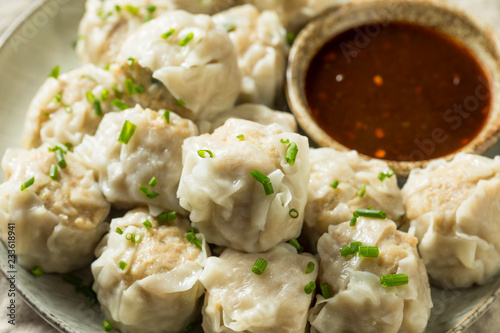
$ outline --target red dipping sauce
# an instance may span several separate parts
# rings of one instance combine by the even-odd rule
[[[421,26],[405,23],[394,22],[387,24],[375,23],[351,29],[335,37],[323,46],[312,60],[306,76],[306,96],[312,115],[323,130],[342,145],[369,156],[388,160],[403,161],[414,161],[427,160],[453,153],[473,140],[482,129],[488,117],[491,103],[490,82],[484,70],[475,57],[466,47],[443,33]]]

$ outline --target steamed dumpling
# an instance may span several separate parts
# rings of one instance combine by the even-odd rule
[[[308,294],[303,290],[307,284],[316,280],[318,273],[318,262],[312,255],[303,254],[299,255],[293,247],[287,244],[282,244],[265,253],[249,254],[227,249],[218,257],[212,257],[208,259],[203,273],[200,279],[207,290],[203,310],[203,328],[205,333],[220,332],[243,332],[304,333],[307,321],[307,314],[314,294]],[[257,275],[251,270],[258,257],[266,260],[268,264],[262,275]],[[314,268],[311,272],[305,273],[309,263],[314,264]]]
[[[181,118],[174,113],[170,113],[168,123],[162,112],[157,112],[137,106],[131,109],[105,115],[95,135],[86,137],[83,142],[75,151],[82,156],[87,164],[96,171],[100,186],[107,200],[118,207],[131,207],[139,205],[147,205],[159,212],[163,210],[172,210],[181,211],[176,194],[182,167],[182,144],[184,139],[197,134],[197,128],[191,121]],[[120,143],[118,139],[126,121],[136,126],[135,130],[128,144]],[[158,182],[154,185],[148,185],[154,176]],[[143,192],[141,186],[145,187]]]
[[[226,32],[223,28],[216,26],[209,16],[190,14],[184,11],[169,11],[163,15],[144,24],[135,32],[126,39],[122,46],[118,60],[133,80],[148,90],[151,84],[162,85],[158,87],[162,92],[161,98],[165,100],[163,107],[174,111],[184,117],[192,119],[207,119],[232,107],[240,91],[240,73],[238,68],[236,52]],[[146,107],[153,107],[140,100],[136,102]],[[127,66],[132,58],[135,66]],[[135,94],[137,98],[141,99],[141,94]],[[150,95],[145,98],[151,99]]]
[[[374,209],[382,210],[386,212],[388,218],[398,223],[404,214],[401,194],[396,177],[386,163],[378,160],[366,160],[360,157],[356,151],[340,152],[330,148],[310,149],[311,174],[308,189],[308,202],[306,206],[305,221],[305,231],[311,239],[314,244],[321,235],[328,231],[328,226],[338,224],[351,219],[356,209],[363,209],[370,206]],[[383,179],[379,178],[381,173],[390,176]],[[337,180],[338,186],[333,189],[332,184]]]
[[[396,230],[396,224],[389,220],[371,219],[360,217],[354,227],[347,222],[329,227],[329,231],[321,237],[318,243],[318,253],[320,257],[320,284],[328,284],[332,297],[328,298],[318,295],[316,304],[311,311],[309,319],[312,327],[311,332],[359,332],[372,333],[422,332],[426,327],[432,305],[428,280],[425,267],[416,250],[417,239],[405,233]],[[376,246],[379,250],[378,258],[363,258],[356,254],[343,257],[339,251],[345,246],[349,246],[353,242],[360,242],[365,246]],[[407,274],[409,284],[393,287],[382,287],[379,277],[391,274]]]
[[[433,283],[447,288],[454,287],[467,287],[473,284],[483,284],[500,270],[500,207],[497,202],[500,195],[500,158],[491,159],[482,156],[462,154],[458,154],[451,163],[440,160],[431,163],[424,169],[416,169],[411,172],[407,182],[402,190],[407,218],[410,222],[409,232],[419,238],[419,250]]]
[[[51,165],[57,165],[55,153],[48,150],[45,145],[36,150],[7,149],[2,161],[2,167],[6,175],[6,181],[0,185],[0,234],[3,241],[7,244],[9,224],[15,224],[17,258],[20,264],[29,269],[39,265],[45,272],[65,273],[87,266],[93,259],[94,249],[104,233],[108,230],[108,224],[103,222],[109,212],[110,206],[105,200],[91,171],[82,165],[73,153],[69,152],[64,155],[66,168],[58,168],[57,178],[53,179],[49,176]],[[33,178],[34,183],[23,191],[21,185]]]
[[[286,32],[275,12],[266,10],[261,13],[252,5],[245,5],[231,8],[213,16],[214,23],[226,29],[236,49],[238,56],[238,65],[243,75],[241,91],[239,101],[264,104],[271,107],[274,103],[276,96],[281,91],[283,84],[287,49],[286,40]]]
[[[91,63],[101,66],[109,65],[115,61],[124,40],[144,23],[174,7],[170,0],[86,0],[86,6],[85,13],[79,25],[79,37],[76,49],[77,54],[84,63]]]
[[[285,132],[276,124],[266,126],[244,120],[230,119],[212,133],[186,139],[183,146],[183,168],[178,193],[181,206],[190,212],[190,218],[194,226],[204,233],[208,242],[248,252],[260,252],[268,250],[282,241],[297,237],[301,232],[304,208],[307,198],[306,188],[309,177],[308,142],[307,138],[295,133]],[[289,164],[285,157],[288,146],[295,142],[298,149],[294,165]],[[256,169],[273,186],[266,196],[265,186],[250,175]],[[290,143],[282,142],[288,139]]]
[[[102,114],[109,112],[114,108],[109,103],[116,97],[114,93],[115,77],[109,72],[89,64],[60,75],[57,79],[50,76],[41,87],[30,104],[25,123],[22,139],[23,147],[27,149],[39,147],[43,142],[53,145],[60,143],[69,143],[75,146],[81,142],[85,134],[94,134],[102,118]],[[97,101],[93,103],[92,95]],[[97,102],[99,110],[95,110]]]
[[[92,263],[91,268],[95,281],[93,286],[106,318],[123,333],[184,332],[185,328],[196,314],[199,298],[204,294],[204,288],[199,281],[209,250],[202,234],[195,234],[202,249],[188,241],[185,237],[188,233],[189,223],[179,217],[173,222],[159,223],[157,218],[149,214],[146,209],[136,209],[128,212],[123,218],[116,218],[111,221],[110,233],[106,236],[96,250],[97,260]],[[150,231],[144,224],[148,220],[151,225]]]

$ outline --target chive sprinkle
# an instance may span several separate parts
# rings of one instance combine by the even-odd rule
[[[150,193],[150,189],[147,186],[141,185],[140,188],[139,187],[141,193],[145,195],[149,194]]]
[[[253,170],[250,175],[260,183],[263,185],[264,189],[266,195],[270,195],[274,193],[274,191],[270,179],[258,170]]]
[[[78,287],[82,285],[83,281],[80,277],[70,274],[68,274],[63,276],[63,281]]]
[[[338,179],[337,181],[336,179],[330,186],[334,189],[336,189],[338,187],[339,183]]]
[[[309,274],[313,272],[315,268],[315,266],[314,262],[310,261],[307,266],[305,273],[305,274]]]
[[[143,222],[143,225],[147,228],[145,229],[151,230],[152,228],[152,223],[148,220],[147,220]]]
[[[320,285],[321,292],[324,298],[326,299],[331,297],[331,293],[329,287],[330,286],[326,283]]]
[[[304,288],[305,293],[307,294],[311,294],[316,288],[316,283],[314,281],[310,281]]]
[[[127,5],[126,4],[125,9],[128,11],[133,15],[137,15],[139,11],[139,7],[131,6],[132,5]]]
[[[171,28],[170,30],[165,33],[161,35],[161,38],[166,39],[171,36],[175,33],[175,29]]]
[[[52,179],[56,180],[58,176],[58,169],[57,165],[53,164],[52,164],[50,168],[49,177]]]
[[[63,169],[66,168],[67,165],[63,155],[63,150],[59,149],[55,151],[56,160],[59,167]]]
[[[149,182],[148,185],[152,187],[154,187],[158,182],[157,178],[153,176]]]
[[[300,244],[296,238],[292,238],[288,243],[294,247],[296,248],[298,254],[302,253],[304,250],[304,249]]]
[[[165,110],[163,114],[163,118],[166,120],[167,124],[170,122],[170,112],[169,110]]]
[[[287,42],[290,45],[292,45],[296,37],[296,35],[294,33],[290,32],[288,32],[286,36]]]
[[[285,158],[288,164],[292,166],[294,165],[298,151],[298,148],[296,144],[297,143],[291,142],[288,146],[286,151]]]
[[[361,246],[359,247],[359,251],[358,253],[359,257],[376,258],[379,256],[379,251],[378,247],[370,246]]]
[[[134,93],[134,84],[131,78],[127,78],[125,81],[126,94],[127,93],[129,95],[133,95]]]
[[[116,233],[118,233],[120,235],[124,234],[123,233],[123,232],[118,226],[116,229]]]
[[[102,326],[104,330],[104,331],[109,332],[112,330],[112,326],[110,322],[111,321],[105,320],[102,322]]]
[[[60,65],[59,67],[58,65],[54,67],[49,74],[48,77],[52,77],[56,79],[58,79],[59,74],[60,70]]]
[[[268,262],[265,260],[261,258],[258,258],[254,264],[251,270],[252,270],[252,272],[258,275],[262,275],[268,265]]]
[[[244,139],[244,135],[242,134],[239,135],[235,137],[241,141],[245,140]]]
[[[188,241],[196,246],[200,249],[202,249],[202,242],[198,240],[195,234],[195,230],[194,228],[190,228],[188,232],[185,236],[185,237]]]
[[[295,219],[299,217],[299,212],[295,209],[291,209],[289,212],[290,217],[294,218]]]
[[[122,101],[118,99],[114,99],[111,103],[111,105],[115,106],[117,108],[122,111],[130,108],[131,107]]]
[[[134,87],[133,88],[135,93],[142,94],[145,92],[145,88],[139,85],[134,85]]]
[[[382,172],[379,173],[378,178],[380,181],[384,181],[387,178],[391,178],[394,174],[395,173],[391,170],[386,173]]]
[[[210,150],[199,150],[198,153],[199,156],[203,158],[204,158],[208,157],[205,155],[208,154],[211,159],[212,157],[213,159],[214,155]]]
[[[393,274],[389,275],[385,275],[380,277],[380,280],[382,287],[390,287],[404,285],[408,284],[409,280],[408,279],[408,275],[404,274]]]
[[[43,269],[41,267],[37,265],[38,266],[34,266],[31,270],[32,274],[36,277],[39,277],[43,275],[44,273]]]
[[[177,106],[184,107],[186,103],[185,102],[182,98],[178,98],[180,99],[177,99],[175,103],[176,103]]]
[[[125,236],[126,240],[130,240],[133,243],[140,243],[142,239],[142,235],[141,234],[127,233]]]
[[[189,33],[183,40],[179,41],[179,45],[183,47],[185,46],[193,39],[194,35],[193,33]]]
[[[286,140],[282,138],[280,141],[280,142],[284,144],[288,144],[290,142],[289,139],[286,139]]]
[[[127,267],[127,263],[123,262],[125,261],[120,261],[119,264],[119,266],[122,271]]]
[[[165,212],[159,215],[158,218],[158,222],[161,223],[172,221],[176,219],[177,217],[177,213],[176,211],[172,211],[170,212]]]
[[[28,180],[24,183],[23,183],[20,188],[22,192],[23,191],[32,185],[33,185],[34,181],[35,181],[35,177],[32,177],[32,178]]]
[[[121,11],[121,7],[119,5],[115,5],[115,9],[118,13],[119,12]]]
[[[137,126],[129,121],[127,120],[126,120],[122,128],[120,135],[117,141],[124,144],[128,144],[135,131]]]
[[[106,101],[108,99],[109,95],[109,91],[107,89],[103,89],[101,93],[101,99],[102,101]]]
[[[57,103],[60,103],[62,100],[62,92],[58,91],[60,92],[57,92],[55,96],[53,97],[53,101]]]
[[[127,59],[127,63],[128,62],[130,67],[134,67],[133,66],[135,63],[136,59],[132,57],[130,57]]]
[[[340,253],[343,257],[347,257],[348,256],[356,253],[359,249],[362,244],[361,242],[352,242],[350,245],[350,246],[345,245],[340,251]]]
[[[93,105],[95,112],[98,116],[102,116],[102,110],[100,102],[93,94],[91,91],[87,91],[86,96],[88,101]]]
[[[364,183],[361,188],[358,192],[358,195],[359,197],[363,197],[365,195],[366,191],[366,186]]]
[[[383,211],[379,210],[374,210],[370,208],[368,209],[359,209],[354,212],[351,220],[350,225],[353,226],[356,224],[358,217],[366,217],[370,218],[385,219],[387,214]]]

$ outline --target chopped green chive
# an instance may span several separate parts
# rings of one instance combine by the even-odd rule
[[[123,233],[122,228],[121,230],[118,226],[116,229],[116,233],[119,233],[117,234],[122,235]]]
[[[304,288],[304,290],[306,294],[310,294],[313,293],[316,288],[316,283],[313,281],[309,282]]]
[[[379,251],[378,247],[370,246],[360,246],[359,249],[358,253],[359,257],[376,258],[379,256]]]
[[[359,197],[363,197],[365,195],[366,191],[366,186],[364,183],[361,188],[358,192],[358,195]]]
[[[227,32],[231,32],[236,30],[236,24],[232,22],[228,22],[230,23],[226,23],[223,25]]]
[[[244,135],[242,134],[239,135],[235,137],[241,141],[245,140],[244,139]]]
[[[108,99],[109,95],[109,91],[107,89],[103,89],[101,93],[101,99],[102,101],[106,101]]]
[[[83,280],[81,278],[71,274],[68,274],[63,276],[63,281],[64,281],[77,287],[82,285],[83,284]]]
[[[350,246],[345,245],[340,251],[341,255],[344,257],[354,254],[359,251],[360,246],[362,246],[362,243],[360,242],[352,242],[350,245]]]
[[[250,175],[260,183],[263,185],[264,189],[266,195],[270,195],[274,193],[274,192],[270,179],[258,170],[253,170]]]
[[[72,113],[73,111],[72,107],[70,105],[66,105],[65,104],[64,109],[67,113]]]
[[[298,254],[302,253],[304,250],[305,249],[301,246],[296,238],[292,238],[288,243],[294,247],[296,248]]]
[[[32,177],[32,178],[28,180],[24,183],[23,183],[20,188],[22,192],[23,191],[32,185],[33,185],[34,181],[35,181],[35,177]]]
[[[378,178],[380,181],[384,181],[387,178],[391,178],[394,174],[395,173],[391,170],[390,170],[386,173],[380,172],[378,176]]]
[[[286,36],[287,42],[290,45],[292,45],[296,37],[296,35],[294,33],[290,32],[288,32]]]
[[[102,116],[102,111],[100,102],[94,95],[91,91],[87,91],[86,96],[87,100],[92,104],[93,104],[95,112],[98,116]]]
[[[52,164],[50,168],[49,177],[55,180],[57,179],[58,175],[58,169],[57,165],[53,164]]]
[[[102,326],[104,330],[104,331],[109,332],[112,330],[112,326],[110,322],[111,321],[105,320],[102,322]]]
[[[179,41],[179,45],[183,47],[185,46],[193,39],[194,35],[193,33],[189,33],[183,40]]]
[[[171,211],[173,212],[165,212],[159,215],[158,218],[158,222],[161,223],[172,221],[176,219],[177,217],[177,212],[175,211]]]
[[[123,95],[123,94],[118,88],[118,86],[116,82],[115,81],[112,85],[112,89],[117,98],[121,98]]]
[[[127,263],[123,262],[125,261],[120,261],[119,264],[119,266],[122,271],[127,267]]]
[[[53,98],[53,101],[57,103],[60,103],[62,100],[62,92],[58,92]]]
[[[330,186],[334,189],[336,189],[338,187],[339,183],[338,179],[337,181],[336,179]]]
[[[121,11],[121,7],[119,5],[115,5],[115,9],[118,13],[119,12]]]
[[[126,94],[127,93],[129,95],[133,95],[134,93],[134,84],[131,78],[127,78],[125,81]]]
[[[133,15],[137,15],[139,11],[139,7],[131,6],[132,5],[127,5],[126,4],[125,9]]]
[[[286,140],[282,138],[280,141],[280,142],[284,144],[288,144],[290,142],[289,139],[286,139]]]
[[[299,217],[299,212],[295,209],[291,209],[289,212],[290,217],[294,218],[295,219]]]
[[[294,165],[298,151],[298,147],[297,147],[296,143],[292,142],[288,145],[286,152],[285,157],[288,164],[292,166]]]
[[[130,67],[133,67],[136,61],[136,59],[132,57],[130,57],[127,59],[127,63],[128,62]]]
[[[151,191],[147,186],[141,185],[140,188],[140,192],[145,195],[148,195],[150,192]]]
[[[52,152],[56,152],[56,151],[60,150],[64,153],[67,153],[68,151],[68,147],[66,145],[62,145],[58,144],[53,147],[49,147],[48,150],[48,151]]]
[[[122,110],[122,111],[130,108],[130,106],[118,99],[116,99],[112,101],[111,104],[120,110]]]
[[[130,240],[133,243],[137,243],[141,242],[142,238],[142,236],[141,234],[127,233],[125,236],[126,240]]]
[[[269,263],[265,260],[261,258],[258,258],[254,264],[251,270],[252,270],[252,272],[258,275],[262,275],[264,272],[268,264]]]
[[[198,240],[195,234],[195,230],[194,228],[190,228],[188,232],[185,236],[185,237],[188,241],[196,246],[200,249],[202,249],[202,242]]]
[[[184,107],[186,103],[185,102],[184,100],[180,98],[181,99],[177,99],[176,101],[176,105],[182,107]]]
[[[307,266],[305,273],[305,274],[309,274],[313,272],[315,268],[315,266],[314,262],[310,261]]]
[[[61,149],[57,149],[55,152],[56,160],[59,167],[63,169],[66,168],[67,165],[65,160],[64,157],[63,152]]]
[[[168,124],[170,121],[170,112],[169,110],[165,110],[163,114],[163,117],[166,121]]]
[[[145,88],[139,85],[134,85],[134,92],[139,94],[143,94],[145,92]]]
[[[326,299],[331,297],[331,293],[329,287],[330,286],[326,283],[320,285],[321,292],[324,298]]]
[[[146,17],[145,16],[145,20],[146,22],[151,20],[153,17],[153,13],[155,12],[156,8],[156,6],[152,5],[150,5],[146,7],[146,9],[148,13]]]
[[[147,220],[143,222],[143,225],[149,230],[153,229],[152,228],[152,223],[148,220]]]
[[[51,71],[48,76],[57,79],[59,75],[60,69],[60,65],[59,67],[58,65],[54,67]]]
[[[382,287],[390,287],[404,285],[408,284],[409,280],[408,279],[408,275],[404,274],[393,274],[389,275],[385,275],[380,277],[380,280]]]
[[[208,154],[211,159],[212,157],[213,159],[214,155],[210,150],[199,150],[198,153],[199,156],[203,158],[204,158],[208,157],[205,155]]]
[[[36,277],[39,277],[43,275],[44,273],[43,269],[39,266],[36,266],[31,269],[32,274]]]
[[[120,135],[117,141],[124,144],[128,144],[135,131],[137,126],[129,121],[127,120],[126,120],[122,128]]]
[[[170,30],[165,33],[161,35],[161,38],[166,39],[171,36],[175,33],[175,29],[171,28]]]
[[[158,182],[157,178],[153,176],[149,182],[148,185],[152,187],[154,187]]]
[[[355,211],[351,220],[350,225],[353,226],[356,224],[358,217],[366,217],[370,218],[385,219],[387,214],[383,211],[379,210],[374,210],[370,208],[368,209],[359,209]]]

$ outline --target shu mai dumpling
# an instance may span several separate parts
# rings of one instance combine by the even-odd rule
[[[209,15],[195,15],[179,10],[168,12],[144,24],[124,41],[118,58],[118,62],[135,83],[142,86],[148,91],[153,90],[149,87],[154,85],[161,94],[153,98],[164,101],[162,107],[174,111],[184,117],[192,119],[207,119],[232,107],[240,91],[240,73],[237,62],[236,52],[225,30],[214,23]],[[142,100],[143,94],[133,94],[139,104],[148,107],[160,107],[147,104],[151,98],[147,93]]]
[[[500,194],[500,156],[493,159],[477,155],[459,154],[450,162],[440,160],[432,162],[424,169],[416,169],[412,171],[402,191],[406,210],[406,216],[410,224],[409,232],[419,238],[419,251],[433,283],[447,288],[454,287],[467,287],[473,284],[482,284],[500,270],[500,208],[498,201]]]
[[[109,72],[90,64],[81,67],[62,74],[55,78],[50,76],[40,88],[30,105],[24,125],[22,140],[23,147],[27,149],[39,147],[43,142],[53,145],[59,143],[69,143],[75,146],[81,142],[85,134],[94,134],[104,114],[114,109],[110,103],[116,97],[114,91],[115,77]]]
[[[301,333],[305,332],[308,311],[314,294],[305,292],[306,285],[316,280],[318,273],[318,261],[310,254],[298,254],[295,248],[288,244],[282,244],[264,253],[247,254],[227,248],[219,257],[210,257],[200,279],[207,290],[203,310],[203,321],[202,326],[205,333],[220,332],[246,332]],[[251,270],[258,258],[265,259],[267,266],[262,274],[258,275]]]
[[[144,109],[138,106],[121,112],[116,112],[105,115],[95,135],[86,137],[80,146],[75,149],[76,153],[83,157],[86,164],[97,172],[99,184],[107,200],[118,207],[133,207],[139,205],[147,205],[158,212],[162,210],[181,210],[176,194],[182,167],[182,144],[184,139],[197,134],[197,128],[190,120],[184,119],[172,112],[168,113],[153,111],[149,109]],[[133,134],[127,144],[118,141],[126,122],[136,126]]]
[[[397,182],[397,178],[386,163],[378,160],[366,160],[360,157],[356,151],[342,152],[330,148],[310,149],[310,164],[311,172],[308,187],[308,202],[306,206],[305,221],[305,232],[314,244],[323,233],[328,232],[328,226],[338,224],[351,219],[357,209],[371,208],[385,211],[388,218],[399,223],[404,213],[401,194]]]
[[[197,313],[199,300],[205,289],[199,281],[209,250],[202,234],[192,234],[196,237],[198,246],[188,241],[185,236],[189,233],[189,222],[179,217],[172,221],[160,222],[161,216],[157,218],[149,214],[147,209],[139,208],[128,212],[124,217],[111,220],[110,230],[96,250],[97,260],[92,263],[91,268],[95,281],[93,286],[106,318],[123,333],[184,332],[186,327]]]
[[[178,193],[181,206],[190,212],[190,218],[194,226],[204,233],[208,242],[248,252],[259,252],[268,250],[281,242],[298,236],[301,232],[304,208],[307,198],[306,188],[309,177],[308,142],[307,138],[296,133],[284,132],[278,124],[265,126],[250,121],[235,119],[230,119],[212,133],[186,139],[183,146],[183,168]],[[287,162],[287,150],[290,158]]]
[[[83,165],[72,152],[63,153],[66,168],[57,167],[58,172],[50,177],[52,165],[57,166],[56,153],[48,150],[47,145],[34,150],[8,149],[2,160],[2,167],[6,175],[6,180],[0,187],[0,234],[3,241],[7,244],[9,224],[15,224],[16,244],[16,255],[20,264],[29,269],[39,265],[45,272],[65,273],[87,266],[93,259],[94,249],[104,233],[108,230],[108,224],[103,222],[109,212],[110,206],[100,190],[91,170]],[[26,188],[22,190],[22,184],[26,184]]]
[[[286,43],[286,32],[280,22],[276,13],[272,11],[264,11],[260,13],[253,5],[244,5],[231,8],[213,16],[213,20],[220,26],[228,31],[229,36],[236,49],[238,57],[238,65],[243,75],[239,102],[245,102],[260,103],[269,106],[273,106],[277,95],[281,90],[283,85],[286,57],[288,47]]]
[[[336,332],[394,333],[399,332],[422,332],[426,327],[432,305],[428,280],[425,267],[416,250],[417,238],[396,230],[396,224],[392,221],[359,217],[354,227],[348,222],[330,226],[329,231],[320,238],[318,244],[318,252],[320,259],[320,270],[319,281],[321,285],[327,284],[331,295],[328,299],[318,294],[316,304],[310,312],[309,320],[312,327],[311,332],[331,333]],[[378,257],[360,257],[358,252],[344,257],[340,251],[345,246],[351,247],[352,242],[361,242],[362,246],[378,247]],[[379,277],[394,274],[407,274],[409,283],[405,285],[383,287]]]

